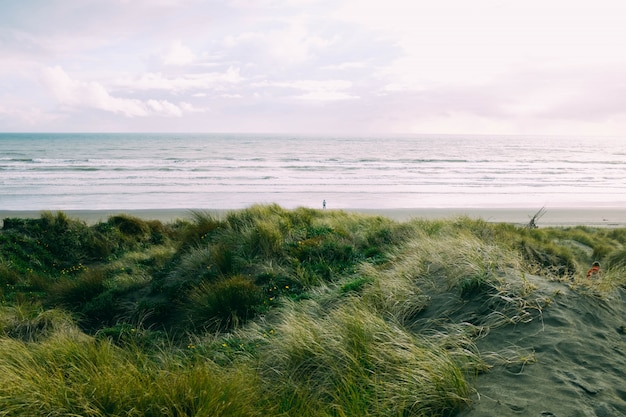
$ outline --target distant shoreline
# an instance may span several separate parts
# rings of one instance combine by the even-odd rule
[[[495,223],[507,223],[519,225],[527,225],[530,219],[540,209],[520,208],[409,208],[385,209],[370,209],[354,208],[341,210],[348,212],[361,213],[366,215],[381,216],[402,222],[414,219],[447,219],[463,216]],[[545,214],[538,219],[537,224],[544,227],[552,226],[563,227],[582,225],[596,227],[626,227],[626,209],[608,208],[545,208]],[[111,216],[123,213],[147,220],[158,220],[164,222],[171,222],[181,219],[191,219],[193,210],[211,213],[219,217],[231,211],[236,211],[240,209],[177,209],[113,209],[91,210],[49,210],[53,212],[62,211],[72,218],[84,221],[89,224],[95,224],[106,220]],[[39,218],[43,211],[37,210],[0,210],[0,220],[7,218]]]

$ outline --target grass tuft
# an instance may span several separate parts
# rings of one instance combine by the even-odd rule
[[[483,366],[477,354],[450,344],[441,345],[437,339],[417,337],[401,326],[385,320],[376,313],[368,310],[356,299],[351,299],[326,314],[318,310],[319,318],[310,315],[311,304],[304,311],[294,307],[285,314],[283,323],[277,328],[275,339],[263,351],[263,374],[283,401],[280,410],[298,415],[376,415],[384,416],[421,415],[443,415],[458,410],[469,401],[470,387],[467,377],[467,363],[473,363],[475,368]]]
[[[205,282],[193,289],[189,297],[189,303],[186,307],[194,326],[214,331],[232,328],[244,323],[255,314],[255,310],[263,303],[263,296],[261,291],[252,280],[240,275],[236,275],[213,282]]]

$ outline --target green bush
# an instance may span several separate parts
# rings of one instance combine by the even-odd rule
[[[17,284],[21,281],[21,276],[16,270],[6,263],[0,263],[0,287],[8,287],[13,286]]]
[[[192,223],[182,223],[178,225],[178,229],[181,231],[179,239],[182,247],[186,247],[198,245],[202,243],[211,242],[214,236],[216,236],[220,231],[225,229],[226,225],[224,221],[217,219],[215,216],[208,212],[202,211],[191,211]]]
[[[186,307],[194,326],[214,330],[221,330],[236,327],[253,317],[258,308],[263,302],[263,295],[261,289],[249,278],[240,275],[236,275],[213,282],[206,282],[201,284],[193,290],[189,297],[189,303]]]
[[[204,279],[209,279],[217,277],[223,273],[221,267],[213,261],[216,257],[213,248],[208,246],[202,246],[189,249],[178,259],[178,264],[170,274],[170,278],[175,281],[193,284]]]
[[[626,228],[618,228],[616,229],[610,229],[607,233],[607,237],[618,242],[618,243],[622,245],[626,245]]]
[[[264,257],[275,257],[279,256],[283,245],[283,236],[277,224],[266,221],[258,221],[250,232],[248,252],[255,256]]]
[[[614,247],[606,244],[599,244],[594,247],[594,250],[592,254],[592,258],[595,260],[601,260],[603,259],[614,250]]]
[[[143,238],[151,232],[151,228],[147,222],[143,220],[136,217],[122,214],[123,215],[119,215],[113,216],[108,219],[108,223],[113,226],[117,228],[122,234],[138,238]]]
[[[118,316],[121,312],[121,306],[118,299],[117,299],[112,291],[106,291],[96,295],[92,298],[85,302],[80,311],[82,324],[88,328],[97,330],[97,329],[114,324]]]
[[[52,285],[49,290],[50,292],[49,296],[52,302],[80,310],[87,303],[99,295],[106,291],[105,281],[106,281],[105,271],[101,268],[88,269],[81,264],[75,267],[83,271],[77,277],[69,276],[63,277]]]

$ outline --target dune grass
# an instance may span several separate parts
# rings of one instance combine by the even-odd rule
[[[92,227],[59,213],[44,213],[41,219],[6,219],[0,240],[0,415],[171,416],[453,416],[471,402],[475,377],[495,366],[518,364],[520,369],[534,361],[531,353],[509,347],[500,352],[479,352],[475,342],[494,328],[536,320],[550,301],[534,292],[537,280],[563,281],[583,294],[608,299],[626,286],[626,231],[621,229],[553,228],[533,230],[465,218],[397,223],[386,218],[300,208],[292,211],[271,204],[232,212],[220,218],[201,211],[191,213],[191,220],[167,224],[118,215]],[[585,279],[586,268],[596,259],[603,264],[603,274],[596,280]]]
[[[205,360],[201,362],[190,359],[174,351],[152,355],[133,349],[121,349],[107,340],[95,340],[74,329],[58,332],[39,343],[26,343],[10,338],[0,338],[0,386],[0,415],[13,416],[40,415],[123,416],[166,416],[219,415],[224,416],[263,415],[266,410],[254,401],[258,396],[255,373],[241,366],[236,369],[225,370]]]
[[[486,368],[468,338],[460,337],[449,343],[434,335],[426,336],[415,335],[399,324],[365,308],[363,302],[357,298],[350,298],[329,311],[309,300],[302,306],[292,306],[285,311],[271,341],[261,352],[261,373],[281,401],[278,411],[301,416],[369,416],[444,415],[459,409],[468,402],[471,389],[471,375]]]

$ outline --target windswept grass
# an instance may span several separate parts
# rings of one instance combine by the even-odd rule
[[[534,321],[551,302],[535,291],[541,281],[562,281],[583,294],[608,300],[626,286],[626,230],[589,228],[529,229],[465,218],[397,223],[382,217],[361,216],[340,211],[305,209],[286,210],[276,205],[256,206],[217,217],[207,212],[191,212],[189,221],[162,224],[120,214],[91,227],[62,213],[44,213],[40,219],[6,219],[0,239],[0,416],[49,415],[119,416],[404,416],[453,416],[471,401],[475,376],[497,365],[520,370],[534,362],[533,353],[510,347],[500,352],[479,352],[475,342],[497,327]],[[596,280],[585,279],[586,268],[596,259],[603,265],[602,275]]]
[[[218,281],[207,283],[202,283],[191,292],[187,307],[190,312],[190,318],[196,327],[217,331],[235,327],[246,321],[255,314],[255,310],[263,303],[263,295],[261,290],[251,279],[241,275],[236,275]]]
[[[301,416],[361,416],[448,415],[468,403],[471,390],[471,376],[486,368],[468,338],[458,338],[452,345],[437,337],[425,337],[412,334],[404,327],[388,320],[364,307],[362,301],[351,298],[328,312],[308,301],[302,310],[294,306],[286,312],[271,341],[262,352],[262,374],[280,400],[279,411]]]
[[[260,395],[255,373],[245,367],[229,370],[222,369],[208,361],[197,361],[175,352],[165,354],[149,355],[132,349],[122,350],[106,340],[94,340],[75,331],[57,333],[40,343],[34,344],[6,338],[0,338],[0,416],[52,415],[113,416],[261,416],[270,411],[255,401]]]
[[[5,306],[0,309],[0,338],[2,337],[27,342],[34,342],[44,340],[57,332],[69,329],[73,329],[76,327],[73,319],[70,314],[65,311],[57,309],[44,309],[40,304],[22,303],[18,303],[10,306]]]

